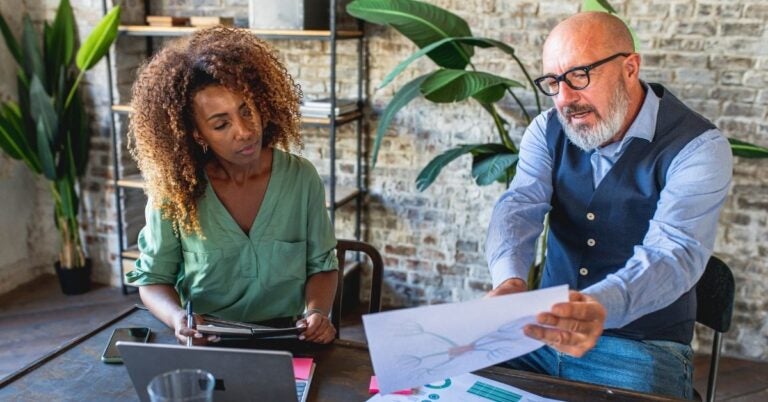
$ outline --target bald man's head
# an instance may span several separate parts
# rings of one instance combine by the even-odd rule
[[[560,23],[550,32],[544,45],[544,56],[548,53],[559,53],[567,49],[574,50],[587,47],[594,51],[607,54],[622,52],[630,53],[634,51],[634,45],[632,36],[625,23],[616,16],[603,12],[583,12],[570,17]]]

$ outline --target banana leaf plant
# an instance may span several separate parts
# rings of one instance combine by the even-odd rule
[[[442,153],[430,161],[416,177],[417,190],[423,191],[431,185],[445,166],[466,153],[472,156],[472,176],[478,185],[487,185],[498,181],[509,184],[514,175],[519,152],[509,135],[509,124],[498,112],[495,104],[508,95],[516,103],[523,118],[528,123],[533,119],[513,89],[533,91],[537,115],[542,109],[538,92],[529,74],[512,47],[495,39],[474,37],[466,21],[451,12],[431,4],[413,0],[356,0],[347,5],[347,12],[353,16],[371,23],[391,26],[418,46],[419,50],[404,60],[384,78],[379,88],[387,86],[414,61],[424,56],[428,57],[438,66],[435,70],[413,79],[398,90],[382,112],[375,136],[371,167],[375,167],[382,140],[396,113],[419,95],[435,103],[449,103],[473,99],[486,110],[492,119],[498,135],[498,142],[458,145]],[[477,49],[496,48],[508,55],[520,69],[525,79],[525,85],[515,80],[478,70],[471,60]],[[538,287],[546,249],[547,221],[537,244],[537,261],[529,272],[529,288]],[[768,149],[734,139],[729,139],[734,156],[750,158],[768,158]],[[617,13],[607,0],[583,0],[582,10]],[[637,49],[638,39],[630,27]]]
[[[10,54],[19,66],[17,74],[18,101],[0,102],[0,148],[10,157],[24,162],[31,171],[44,176],[48,181],[54,204],[56,225],[59,232],[61,244],[59,262],[62,270],[85,267],[85,255],[78,225],[78,214],[80,207],[79,180],[86,171],[90,139],[86,111],[78,89],[86,71],[94,67],[107,52],[116,38],[120,15],[120,6],[113,8],[97,25],[77,50],[74,14],[68,0],[61,0],[52,24],[44,22],[41,36],[36,30],[29,16],[24,16],[19,41],[12,33],[4,17],[0,13],[0,31]]]
[[[479,103],[493,121],[499,141],[492,143],[461,144],[437,156],[424,167],[416,179],[416,186],[421,192],[431,185],[446,165],[463,155],[468,154],[472,156],[472,176],[478,185],[486,185],[499,181],[508,184],[514,175],[518,157],[518,149],[509,134],[509,123],[499,113],[496,104],[508,95],[518,106],[522,116],[528,124],[532,117],[521,101],[518,91],[532,91],[536,102],[536,114],[541,112],[540,99],[530,76],[512,47],[498,40],[473,36],[468,24],[464,19],[440,7],[419,1],[405,0],[356,0],[347,5],[347,13],[369,22],[391,26],[416,44],[420,49],[402,62],[384,78],[379,88],[387,86],[414,61],[424,56],[428,57],[438,66],[435,70],[414,79],[402,86],[395,94],[381,115],[375,138],[371,163],[375,167],[382,140],[395,114],[419,95],[435,103],[450,103],[469,100]],[[477,50],[493,48],[503,51],[519,68],[525,78],[525,84],[515,80],[478,69],[471,61]]]

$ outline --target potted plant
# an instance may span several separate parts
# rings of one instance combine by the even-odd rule
[[[59,231],[61,246],[56,269],[64,294],[84,293],[90,286],[90,264],[85,255],[79,230],[78,215],[80,207],[79,180],[85,172],[88,159],[90,137],[85,110],[79,92],[79,85],[86,71],[92,68],[105,55],[116,38],[120,14],[120,6],[115,7],[101,20],[77,51],[77,38],[73,12],[68,0],[61,0],[52,24],[45,22],[41,36],[35,29],[28,15],[24,16],[21,38],[17,41],[0,13],[0,28],[8,50],[19,66],[17,75],[18,89],[18,102],[10,101],[0,103],[0,148],[11,157],[23,161],[33,173],[42,174],[49,182],[54,205],[56,226]]]
[[[415,78],[398,89],[381,114],[374,141],[371,168],[375,168],[381,142],[395,114],[419,95],[435,103],[450,103],[467,100],[475,100],[487,111],[495,126],[500,141],[493,143],[461,144],[436,156],[421,170],[416,179],[417,190],[423,191],[431,185],[446,165],[465,154],[472,155],[472,177],[479,186],[500,182],[509,185],[514,175],[518,157],[518,149],[510,137],[508,123],[495,105],[508,96],[514,101],[526,126],[542,109],[540,98],[531,77],[512,47],[498,40],[473,36],[465,19],[437,6],[416,0],[355,0],[346,6],[349,14],[368,22],[391,26],[421,48],[396,66],[379,85],[379,89],[388,85],[413,62],[423,56],[429,57],[438,66],[435,70]],[[508,55],[520,69],[526,84],[488,72],[479,71],[472,59],[477,49],[495,47]],[[768,158],[768,149],[730,138],[733,155],[752,158]],[[617,13],[606,0],[585,0],[582,9]],[[530,112],[521,100],[520,93],[514,91],[532,91],[536,107]],[[539,239],[537,261],[543,261],[544,257],[547,226],[545,222],[544,232]],[[531,269],[528,283],[535,288],[540,274],[538,269]]]

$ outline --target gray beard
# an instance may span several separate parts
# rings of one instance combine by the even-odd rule
[[[608,141],[616,135],[621,128],[628,109],[629,99],[626,91],[623,85],[617,85],[614,91],[609,108],[607,112],[607,118],[603,118],[591,105],[582,105],[574,104],[563,107],[563,111],[557,110],[557,116],[567,137],[574,145],[586,152],[590,152]],[[571,113],[583,112],[584,111],[592,111],[597,119],[597,124],[593,127],[586,124],[571,124],[564,115]]]

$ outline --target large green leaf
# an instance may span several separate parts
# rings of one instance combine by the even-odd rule
[[[72,159],[75,167],[75,177],[82,176],[85,172],[88,161],[88,156],[90,145],[90,137],[85,118],[86,114],[81,97],[77,92],[66,114],[66,128],[68,131],[68,136],[71,140]]]
[[[54,156],[52,152],[52,145],[49,140],[49,132],[43,120],[38,120],[36,124],[37,144],[38,142],[37,153],[41,162],[42,172],[48,180],[56,180],[56,173]]]
[[[76,64],[80,71],[67,97],[64,108],[68,107],[86,71],[94,67],[103,56],[108,52],[110,47],[117,37],[117,33],[120,20],[120,6],[115,6],[99,23],[88,36],[78,51],[76,57]]]
[[[30,110],[32,119],[38,124],[38,122],[43,122],[46,132],[48,141],[52,144],[58,141],[57,134],[59,120],[52,103],[52,99],[46,91],[41,82],[38,76],[34,76],[30,86]]]
[[[422,94],[432,102],[443,103],[461,101],[474,96],[479,102],[489,103],[496,102],[502,98],[506,89],[513,87],[524,87],[519,82],[506,78],[483,72],[460,70],[442,69],[432,73],[421,86]]]
[[[768,158],[768,148],[763,147],[735,139],[729,138],[728,140],[730,144],[733,155],[735,156],[747,158]]]
[[[57,11],[56,16],[51,27],[45,31],[46,57],[46,63],[49,76],[49,83],[52,85],[61,82],[61,74],[66,72],[66,68],[62,69],[70,64],[74,50],[74,38],[75,32],[73,11],[68,0],[62,0]],[[57,92],[61,93],[58,88]]]
[[[27,133],[23,128],[21,113],[17,105],[11,102],[0,104],[0,147],[10,156],[16,159],[23,160],[32,171],[36,173],[41,173],[40,163],[35,151],[30,145],[27,139]]]
[[[39,77],[45,88],[45,79],[46,81],[45,67],[40,48],[40,40],[31,20],[27,14],[23,19],[23,27],[21,43],[22,45],[22,67],[24,72],[24,76],[31,82],[31,77],[34,75]]]
[[[0,13],[0,31],[5,41],[7,48],[18,64],[22,65],[22,57],[20,48],[19,44],[14,36],[11,31],[4,17]]]
[[[82,71],[86,71],[90,69],[108,52],[111,45],[117,37],[118,27],[120,20],[120,14],[121,10],[120,6],[115,6],[99,23],[88,36],[78,51],[76,58],[76,65]]]
[[[398,91],[387,105],[384,111],[381,115],[377,129],[372,156],[372,168],[375,168],[378,154],[382,140],[395,114],[412,100],[416,97],[420,95],[420,86],[427,77],[427,75],[423,75],[418,77],[406,84]]]
[[[353,16],[372,23],[389,25],[393,27],[421,48],[448,37],[467,37],[472,36],[469,26],[461,17],[439,7],[424,2],[408,0],[356,0],[347,5],[347,11]],[[447,43],[430,51],[428,55],[439,66],[446,68],[463,69],[468,65],[473,54],[472,47],[456,43]]]
[[[508,54],[514,56],[515,54],[514,49],[502,42],[487,38],[473,37],[448,37],[440,40],[422,48],[397,65],[384,79],[377,88],[382,88],[387,85],[409,65],[416,60],[433,50],[448,43],[459,43],[483,48],[496,47]]]
[[[30,85],[30,106],[32,118],[35,123],[35,131],[37,135],[37,154],[41,163],[43,173],[49,180],[56,180],[55,157],[55,153],[54,148],[57,141],[58,119],[56,115],[52,104],[51,99],[43,87],[39,77],[34,76]]]
[[[464,154],[471,153],[472,149],[485,144],[472,144],[468,145],[463,145],[444,152],[431,160],[422,170],[418,175],[416,181],[416,186],[419,191],[424,191],[432,184],[445,166]]]
[[[512,153],[507,148],[504,152],[489,154],[484,154],[478,155],[473,158],[472,175],[478,185],[488,185],[498,181],[506,181],[509,168],[515,165],[519,158],[518,154]]]

